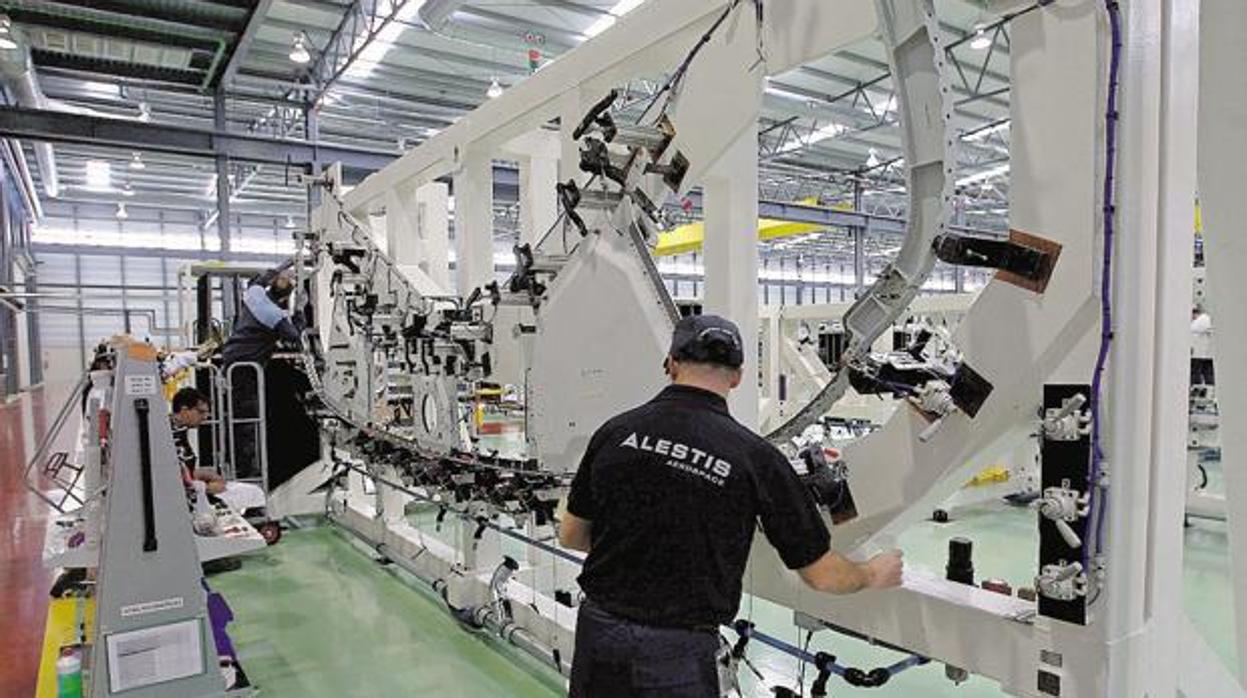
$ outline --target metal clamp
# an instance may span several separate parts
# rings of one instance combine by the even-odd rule
[[[1045,411],[1042,427],[1043,434],[1046,439],[1054,441],[1076,441],[1090,434],[1091,429],[1090,425],[1091,417],[1083,408],[1087,401],[1086,396],[1080,393],[1070,398],[1063,400],[1061,409],[1049,409]]]
[[[1035,587],[1039,594],[1047,598],[1060,601],[1072,601],[1087,594],[1088,586],[1088,579],[1080,562],[1069,563],[1044,566],[1035,581]]]
[[[1082,540],[1069,524],[1086,516],[1089,512],[1090,495],[1069,488],[1066,481],[1063,487],[1049,487],[1044,490],[1041,498],[1033,504],[1042,516],[1054,522],[1057,529],[1070,547],[1076,549],[1082,546]]]

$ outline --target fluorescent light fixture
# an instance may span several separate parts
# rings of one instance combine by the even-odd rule
[[[795,137],[786,142],[778,149],[777,153],[785,153],[800,149],[835,137],[848,130],[847,126],[833,122],[812,132],[805,140]]]
[[[346,74],[353,77],[366,77],[372,74],[411,21],[416,18],[420,8],[425,4],[425,0],[408,0],[362,50],[346,70]]]
[[[499,81],[498,78],[494,77],[486,91],[486,96],[491,99],[495,99],[499,97],[503,94],[504,90]]]
[[[596,36],[612,26],[620,16],[621,17],[644,2],[644,0],[620,0],[616,5],[609,10],[607,15],[605,15],[596,21],[584,31],[584,36],[589,39]]]
[[[291,50],[288,56],[291,61],[301,65],[311,62],[311,55],[307,47],[307,38],[303,32],[294,33]]]
[[[118,202],[115,217],[119,220],[124,220],[129,218],[125,203]]]
[[[820,101],[815,98],[780,88],[777,87],[767,86],[764,92],[775,96],[809,105],[810,101]]]
[[[100,191],[107,191],[111,190],[111,166],[109,162],[101,160],[88,160],[85,166],[86,178],[86,188],[91,190]]]
[[[134,151],[128,167],[132,170],[144,170],[146,166],[141,157],[140,152]]]
[[[1010,165],[1007,163],[961,178],[956,181],[956,186],[962,187],[981,182],[1000,176],[1007,174],[1010,170]]]
[[[7,50],[12,50],[19,47],[12,37],[11,30],[11,19],[6,15],[0,15],[0,49]]]
[[[985,50],[993,44],[993,39],[987,35],[986,24],[979,23],[974,26],[975,32],[974,37],[969,43],[969,47],[974,50]]]
[[[1009,130],[1011,126],[1011,120],[1006,119],[992,126],[976,130],[962,137],[962,141],[981,141],[992,135]]]

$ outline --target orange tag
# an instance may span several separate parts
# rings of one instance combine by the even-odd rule
[[[155,347],[144,343],[135,342],[127,345],[127,353],[129,357],[135,360],[149,362],[155,362],[158,357],[158,353]]]

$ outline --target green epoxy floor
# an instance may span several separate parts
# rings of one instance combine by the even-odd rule
[[[278,545],[245,558],[243,569],[211,578],[212,585],[226,595],[237,616],[231,630],[248,673],[266,696],[376,696],[389,695],[544,696],[563,695],[562,679],[514,651],[463,631],[433,598],[409,585],[402,573],[380,566],[331,527],[289,531]],[[958,511],[950,524],[920,523],[900,538],[909,564],[942,570],[949,537],[966,536],[974,539],[978,578],[1003,578],[1016,587],[1028,584],[1034,566],[1033,513],[999,503]],[[1187,531],[1185,607],[1214,649],[1229,663],[1233,655],[1231,600],[1224,524],[1198,521]],[[908,671],[880,689],[855,689],[833,680],[832,696],[987,698],[1004,695],[994,682],[976,677],[958,687],[945,679],[943,665],[934,664]],[[742,678],[746,696],[771,695],[767,687],[781,684],[796,689],[797,665],[787,656],[754,643],[748,656],[766,680],[761,683],[745,671]],[[891,663],[901,655],[825,632],[815,636],[810,649],[831,651],[847,664],[870,668]],[[744,599],[740,610],[762,630],[797,645],[805,640],[791,623],[791,612],[767,602]]]
[[[208,582],[226,597],[236,616],[229,629],[247,674],[266,696],[316,697],[323,696],[439,696],[476,697],[560,695],[563,685],[554,672],[535,666],[525,658],[464,631],[434,599],[405,582],[399,572],[380,566],[331,527],[288,531],[279,544],[246,557],[241,570],[212,576]]]

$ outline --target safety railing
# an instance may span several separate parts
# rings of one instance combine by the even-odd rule
[[[60,514],[65,514],[85,504],[86,496],[82,486],[83,465],[70,462],[68,452],[53,452],[53,447],[57,442],[74,409],[81,404],[83,395],[92,382],[90,372],[84,372],[59,409],[53,422],[39,443],[24,472],[24,483],[26,487]],[[43,488],[45,483],[52,483],[57,488],[50,491]],[[59,496],[52,495],[59,490]]]
[[[268,463],[265,378],[263,366],[255,362],[238,362],[226,367],[224,378],[225,409],[219,413],[225,416],[226,424],[223,430],[226,442],[224,452],[228,456],[221,465],[223,477],[230,481],[252,482],[268,492],[269,474]],[[250,372],[253,379],[238,386],[239,371]],[[248,463],[239,463],[240,449],[247,457]],[[249,440],[251,448],[245,448]],[[254,391],[254,400],[249,393]]]

